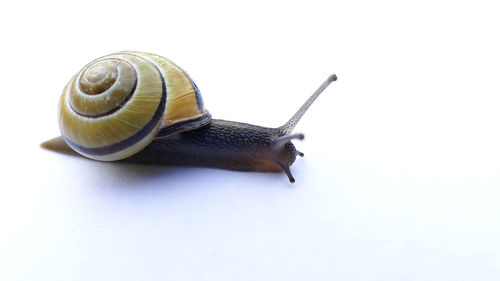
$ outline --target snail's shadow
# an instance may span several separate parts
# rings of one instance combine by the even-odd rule
[[[176,166],[155,164],[124,162],[126,161],[105,162],[88,159],[68,148],[66,149],[57,149],[56,151],[75,160],[82,165],[81,168],[87,170],[89,174],[98,176],[87,179],[94,185],[109,188],[136,188],[140,189],[149,188],[165,188],[172,189],[178,187],[194,186],[198,184],[206,186],[207,181],[214,181],[219,184],[227,184],[227,177],[218,177],[217,168],[184,166]],[[276,180],[282,181],[282,174],[278,173],[257,173],[261,176],[276,178]],[[238,172],[242,174],[248,172]]]
[[[277,182],[282,183],[287,187],[290,187],[290,182],[283,180],[284,174],[280,173],[258,173],[250,171],[238,171],[222,170],[218,168],[189,166],[176,166],[151,164],[120,162],[98,162],[106,168],[102,170],[107,174],[105,177],[112,177],[116,187],[125,188],[155,188],[155,187],[172,189],[181,188],[201,186],[205,188],[212,185],[233,185],[240,186],[243,174],[252,174],[250,182],[254,181],[258,182],[264,178],[276,180]],[[231,183],[232,176],[239,178]]]
[[[92,162],[96,162],[99,170],[102,181],[111,184],[107,187],[126,188],[150,188],[154,187],[169,188],[174,188],[186,182],[186,178],[190,180],[201,175],[197,168],[185,167],[180,167],[164,165],[145,164],[122,162],[110,162],[90,161]],[[198,169],[200,170],[208,170],[206,169]]]
[[[92,180],[93,184],[100,185],[110,188],[147,188],[145,187],[160,185],[164,187],[170,187],[175,186],[183,179],[193,179],[194,176],[198,176],[204,170],[208,171],[211,169],[205,169],[194,167],[181,167],[175,166],[137,163],[123,162],[125,161],[105,162],[88,159],[71,150],[59,151],[57,152],[65,154],[63,155],[77,161],[81,165],[80,169],[86,170],[91,174],[96,175]]]

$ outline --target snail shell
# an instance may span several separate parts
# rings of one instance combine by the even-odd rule
[[[195,84],[185,72],[169,60],[157,55],[139,52],[120,52],[96,59],[87,65],[71,79],[65,88],[59,102],[59,126],[65,142],[79,153],[89,158],[104,161],[112,161],[126,158],[138,152],[151,143],[153,139],[204,126],[210,122],[211,116],[205,108],[199,91]]]

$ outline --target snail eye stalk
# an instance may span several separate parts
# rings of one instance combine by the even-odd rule
[[[319,87],[306,101],[292,117],[289,121],[277,129],[284,135],[287,135],[291,133],[297,124],[308,109],[322,92],[333,82],[337,80],[337,76],[335,74],[331,74]]]
[[[301,133],[291,134],[293,130],[305,113],[314,102],[325,89],[333,82],[337,80],[337,76],[335,74],[331,74],[319,87],[306,101],[292,117],[283,125],[275,129],[279,132],[280,136],[272,140],[270,144],[272,150],[276,152],[281,150],[287,143],[294,139],[304,140],[304,134]],[[290,183],[294,183],[295,180],[291,173],[289,166],[284,164],[277,160],[274,160],[277,165],[282,169],[284,173],[288,176]],[[298,156],[303,157],[304,153],[301,152],[294,149],[294,156]]]

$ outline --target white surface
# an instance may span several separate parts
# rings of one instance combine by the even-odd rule
[[[118,3],[33,1],[1,3],[2,55],[2,151],[3,161],[0,201],[0,280],[409,280],[498,280],[500,273],[500,148],[500,89],[499,16],[494,1],[310,1],[306,3],[254,1],[246,3],[211,1],[200,3],[175,1],[158,6],[152,1],[122,1]],[[88,61],[111,52],[128,49],[154,52],[168,57],[188,71],[202,91],[207,106],[215,117],[276,127],[287,120],[314,89],[333,71],[340,77],[311,108],[295,131],[306,133],[306,140],[295,145],[307,155],[291,167],[298,182],[291,186],[283,174],[243,173],[201,168],[174,168],[102,163],[40,150],[39,143],[58,134],[55,114],[58,97],[65,83]]]

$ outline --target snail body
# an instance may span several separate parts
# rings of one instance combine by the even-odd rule
[[[187,73],[172,62],[157,55],[139,52],[120,52],[96,59],[90,63],[74,76],[65,88],[59,102],[59,127],[65,143],[75,151],[88,158],[103,161],[118,161],[155,164],[214,167],[233,170],[274,172],[285,171],[291,183],[295,181],[289,170],[297,155],[304,156],[291,144],[291,139],[303,139],[303,134],[290,134],[307,109],[325,88],[337,78],[332,74],[286,124],[277,128],[268,128],[239,122],[211,119],[209,112],[205,109],[200,92]],[[63,147],[61,137],[41,144],[45,148],[59,150]]]
[[[289,174],[289,168],[295,160],[296,156],[302,154],[295,149],[293,144],[289,142],[277,151],[270,146],[270,140],[275,139],[279,136],[278,132],[272,128],[261,127],[249,124],[223,120],[213,119],[211,123],[196,130],[191,130],[167,137],[156,139],[142,151],[124,160],[128,162],[191,166],[207,166],[232,170],[249,171],[279,172],[285,169]]]

